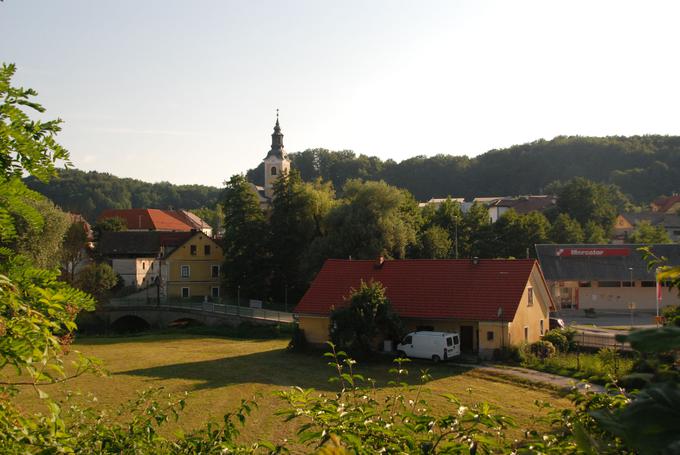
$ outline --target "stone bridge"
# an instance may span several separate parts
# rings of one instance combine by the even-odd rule
[[[127,327],[132,329],[163,328],[177,326],[196,325],[215,326],[224,325],[235,326],[245,321],[257,324],[268,325],[294,322],[293,313],[208,302],[161,302],[160,304],[121,299],[112,301],[97,309],[96,315],[107,328]]]

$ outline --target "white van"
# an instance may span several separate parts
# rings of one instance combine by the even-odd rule
[[[454,333],[427,331],[418,331],[407,334],[397,348],[397,350],[400,356],[418,358],[432,359],[435,363],[441,360],[446,360],[460,355],[460,338],[458,333]]]

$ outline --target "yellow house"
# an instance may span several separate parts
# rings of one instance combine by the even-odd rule
[[[321,344],[329,339],[329,316],[333,308],[343,306],[352,289],[358,288],[362,280],[382,283],[393,308],[401,318],[408,331],[427,330],[457,332],[461,335],[461,350],[478,353],[483,357],[490,357],[494,349],[537,341],[549,328],[549,313],[553,303],[538,262],[534,260],[465,259],[461,260],[404,260],[382,261],[328,260],[295,310],[299,325],[310,343]]]
[[[197,232],[186,241],[170,253],[164,260],[162,266],[162,285],[165,291],[165,296],[170,299],[215,300],[221,297],[221,268],[224,258],[222,247],[211,238],[201,232]]]

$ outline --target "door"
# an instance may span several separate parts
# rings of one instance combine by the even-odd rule
[[[462,352],[473,352],[474,348],[474,326],[460,326],[460,335],[461,339],[460,348]]]

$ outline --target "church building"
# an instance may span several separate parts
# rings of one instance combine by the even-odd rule
[[[264,187],[257,186],[253,185],[258,195],[261,209],[266,209],[270,206],[273,196],[274,191],[273,186],[277,179],[284,173],[290,172],[290,161],[284,148],[283,140],[283,136],[279,122],[278,113],[277,109],[277,117],[272,136],[272,142],[271,147],[267,155],[263,160],[264,166]]]

